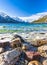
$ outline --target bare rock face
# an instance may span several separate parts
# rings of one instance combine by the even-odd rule
[[[47,44],[47,40],[45,39],[40,39],[36,40],[32,40],[30,43],[31,44],[34,46],[40,46],[46,44]]]
[[[22,51],[21,48],[16,48],[10,51],[7,51],[1,54],[0,55],[0,63],[3,65],[8,65],[6,64],[11,65],[15,64],[19,57]]]
[[[20,38],[14,38],[16,39],[12,40],[10,44],[12,48],[21,47],[22,45]]]
[[[35,60],[31,61],[27,64],[30,65],[43,65],[41,63]]]
[[[40,52],[41,56],[45,57],[46,59],[47,57],[47,45],[43,45],[43,46],[38,47],[38,51]]]
[[[0,54],[4,52],[4,48],[0,47]]]
[[[40,60],[40,56],[39,52],[28,51],[24,52],[26,53],[26,58],[29,60]]]

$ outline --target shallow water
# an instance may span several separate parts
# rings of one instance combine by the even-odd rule
[[[34,31],[39,32],[43,31],[47,32],[47,24],[45,23],[36,23],[38,24],[34,23],[30,23],[32,24],[26,23],[0,23],[0,31],[3,30],[8,30],[6,31],[10,30],[8,31],[13,30],[15,33],[15,31],[22,32],[33,32]]]

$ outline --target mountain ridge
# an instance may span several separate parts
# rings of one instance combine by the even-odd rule
[[[47,23],[47,12],[40,13],[34,14],[28,17],[12,17],[7,15],[7,14],[0,12],[0,23],[19,23],[23,22],[27,23],[25,22],[32,23]]]

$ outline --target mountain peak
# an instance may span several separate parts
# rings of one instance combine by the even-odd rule
[[[0,12],[0,14],[2,17],[6,17],[8,15],[2,12]]]

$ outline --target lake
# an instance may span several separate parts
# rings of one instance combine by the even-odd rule
[[[7,33],[12,32],[33,32],[34,31],[39,32],[44,31],[42,32],[47,32],[47,24],[45,23],[30,23],[32,24],[28,23],[0,23],[0,33],[5,33],[9,32]]]

